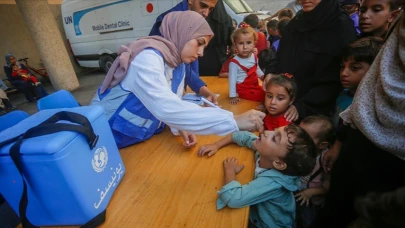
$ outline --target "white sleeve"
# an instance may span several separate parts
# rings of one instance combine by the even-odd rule
[[[236,87],[237,80],[238,68],[239,68],[238,65],[232,62],[230,62],[229,67],[229,74],[228,78],[229,82],[228,81],[229,87],[229,97],[235,97],[237,96]]]
[[[257,71],[256,72],[259,78],[263,76],[265,74],[263,72],[257,64]]]
[[[225,135],[238,130],[237,124],[233,117],[233,113],[219,108],[204,108],[198,105],[189,102],[183,101],[175,94],[171,90],[165,76],[165,69],[162,57],[152,50],[144,50],[136,56],[129,66],[126,78],[121,83],[123,88],[130,91],[135,94],[148,110],[158,119],[173,128],[186,131],[192,133],[205,135],[210,134]]]

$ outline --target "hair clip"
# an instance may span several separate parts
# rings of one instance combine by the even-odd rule
[[[288,73],[284,73],[283,75],[288,78],[291,79],[293,78],[293,75]]]
[[[251,26],[247,24],[248,23],[242,22],[239,27],[240,28],[247,28]]]

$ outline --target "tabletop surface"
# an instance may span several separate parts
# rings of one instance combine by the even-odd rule
[[[230,145],[220,149],[213,157],[197,157],[197,151],[200,146],[208,143],[212,143],[222,137],[213,135],[197,136],[198,143],[196,147],[189,149],[183,147],[181,138],[173,135],[168,127],[162,132],[147,141],[119,150],[126,168],[126,173],[108,205],[106,221],[99,227],[134,227],[138,228],[147,227],[238,227],[246,227],[249,219],[249,207],[238,209],[225,208],[217,212],[216,207],[217,192],[223,185],[223,161],[229,156],[235,157],[246,167],[237,176],[237,180],[244,184],[252,180],[254,169],[254,155],[251,150],[234,145]],[[230,105],[228,93],[228,78],[202,77],[213,93],[219,94],[219,105],[237,115],[255,107],[260,103],[243,100],[237,105]]]

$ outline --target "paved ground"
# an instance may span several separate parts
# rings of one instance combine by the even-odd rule
[[[76,99],[81,105],[88,105],[95,93],[98,87],[99,87],[105,76],[104,72],[98,70],[80,75],[78,77],[80,83],[80,87],[76,90],[72,92],[73,95]],[[10,100],[13,105],[17,107],[17,109],[27,112],[31,115],[37,112],[36,102],[32,103],[28,102],[25,98],[23,93],[13,93],[8,95]],[[49,94],[55,92],[55,90],[50,83],[44,83],[45,88]]]

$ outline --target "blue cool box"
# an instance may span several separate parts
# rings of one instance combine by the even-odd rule
[[[124,175],[125,169],[102,107],[98,106],[89,106],[66,109],[43,110],[33,115],[14,126],[0,133],[0,141],[4,141],[20,134],[44,121],[54,114],[62,110],[83,114],[90,122],[96,135],[100,138],[92,151],[84,136],[79,133],[66,131],[24,140],[21,149],[21,157],[24,175],[28,189],[28,200],[27,217],[33,225],[41,226],[58,225],[82,225],[103,211],[107,206],[113,194]],[[12,143],[0,148],[0,192],[18,215],[19,203],[23,189],[22,178],[8,153]],[[68,123],[68,121],[60,121]]]

